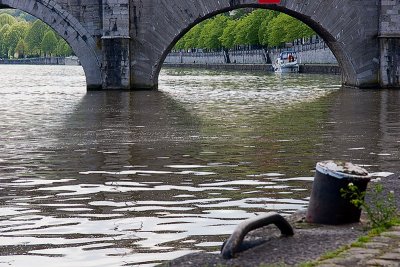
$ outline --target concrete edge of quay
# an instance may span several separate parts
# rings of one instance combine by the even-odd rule
[[[208,69],[214,70],[233,71],[252,71],[269,72],[273,72],[272,64],[239,64],[235,63],[227,64],[213,64],[191,63],[164,63],[162,67],[181,68],[185,68]],[[321,74],[326,74],[341,75],[341,70],[339,65],[333,64],[299,64],[300,68],[300,73]]]
[[[331,267],[346,266],[350,267],[359,266],[400,266],[400,226],[394,226],[367,241],[360,244],[353,245],[359,238],[368,235],[367,220],[364,212],[359,223],[335,225],[312,224],[305,222],[306,210],[301,210],[287,217],[295,232],[293,237],[281,237],[276,227],[270,225],[253,231],[248,234],[243,242],[243,250],[234,258],[228,260],[224,259],[217,253],[200,252],[186,255],[160,265],[164,267],[175,267],[200,266],[204,267],[227,266],[255,267],[280,266],[316,266]],[[400,191],[400,172],[382,179],[382,184],[386,190],[392,190],[396,193]],[[396,203],[398,210],[400,207],[400,198],[396,198]],[[333,257],[324,257],[328,252]]]

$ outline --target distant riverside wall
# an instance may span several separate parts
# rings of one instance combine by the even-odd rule
[[[224,52],[223,51],[219,52],[170,52],[163,64],[177,64],[181,63],[186,64],[223,64],[227,63],[248,64],[267,64],[271,62],[268,58],[268,54],[263,49],[258,49],[256,50],[246,50],[240,51],[240,50]]]
[[[0,64],[13,64],[34,65],[80,65],[80,63],[77,57],[48,57],[44,58],[34,58],[14,59],[0,59]]]
[[[340,72],[337,61],[333,54],[323,41],[306,44],[292,44],[291,48],[287,49],[274,49],[234,50],[215,52],[171,52],[165,60],[164,64],[167,66],[201,68],[236,70],[258,70],[273,71],[272,66],[266,64],[271,64],[274,59],[276,59],[283,50],[291,50],[297,53],[300,70],[309,73],[332,73],[336,74]]]
[[[330,64],[339,65],[335,57],[324,41],[321,40],[317,42],[305,44],[294,44],[290,50],[295,51],[298,56],[298,62],[301,64]],[[289,49],[273,49],[269,51],[269,55],[272,60],[278,57],[280,52],[284,51]]]
[[[210,69],[214,70],[237,71],[252,71],[273,72],[272,64],[244,64],[238,63],[234,64],[220,63],[213,64],[199,63],[167,63],[163,66],[167,67],[178,68]],[[338,65],[330,64],[300,64],[299,69],[300,73],[325,74],[332,74],[337,75],[341,73],[340,67]]]

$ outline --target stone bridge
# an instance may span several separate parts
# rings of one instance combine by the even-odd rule
[[[257,0],[0,0],[0,8],[13,8],[22,10],[44,21],[66,40],[79,58],[84,69],[89,90],[104,89],[157,89],[159,73],[166,55],[178,40],[197,23],[223,12],[246,7],[271,9],[286,13],[304,22],[316,31],[326,42],[337,59],[342,69],[342,84],[359,87],[400,87],[399,77],[400,73],[400,0],[281,0],[280,4],[274,5],[259,4]]]

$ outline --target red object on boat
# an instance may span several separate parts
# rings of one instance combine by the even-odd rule
[[[258,3],[263,4],[279,4],[280,2],[280,0],[258,0]]]

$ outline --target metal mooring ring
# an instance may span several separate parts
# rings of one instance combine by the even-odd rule
[[[234,257],[238,250],[246,234],[251,231],[265,226],[270,224],[274,224],[278,227],[281,232],[281,236],[293,236],[294,232],[292,227],[288,221],[282,216],[277,213],[267,213],[247,220],[239,224],[235,230],[231,235],[227,241],[223,244],[221,250],[221,254],[224,259],[230,259]]]

